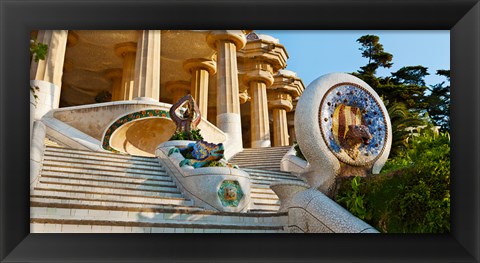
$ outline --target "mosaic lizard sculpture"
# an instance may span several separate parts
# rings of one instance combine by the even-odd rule
[[[192,96],[190,94],[183,97],[173,105],[170,109],[169,114],[170,112],[170,117],[176,125],[176,132],[185,132],[187,135],[189,140],[193,140],[192,139],[191,131],[197,127],[201,120],[201,114]],[[186,103],[186,109],[181,116],[177,115],[177,109]]]
[[[189,165],[195,167],[193,168],[198,168],[206,166],[209,163],[213,161],[218,161],[222,159],[224,155],[224,147],[222,143],[218,144],[210,143],[203,141],[198,141],[195,143],[191,143],[187,145],[187,147],[181,149],[177,148],[174,148],[170,150],[168,155],[170,156],[172,153],[177,152],[181,153],[184,157],[191,156],[194,158],[192,159],[185,159],[180,162],[179,166]]]

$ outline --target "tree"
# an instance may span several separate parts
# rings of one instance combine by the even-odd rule
[[[427,68],[420,65],[416,66],[409,66],[403,67],[396,72],[392,73],[393,81],[396,83],[401,84],[412,85],[425,86],[425,82],[424,78],[428,75],[430,75],[428,72],[428,68]]]
[[[376,72],[379,67],[389,68],[394,64],[390,62],[393,60],[393,55],[389,53],[384,51],[383,45],[379,43],[380,38],[375,35],[365,35],[356,40],[362,45],[362,46],[358,49],[362,51],[362,56],[368,59],[368,65],[361,67],[360,74],[363,75],[373,76]]]
[[[382,99],[389,113],[391,119],[393,135],[392,156],[400,154],[404,151],[407,140],[411,133],[408,128],[422,126],[426,124],[425,119],[421,116],[425,114],[426,104],[424,100],[424,94],[427,89],[424,78],[429,74],[427,68],[420,65],[403,67],[397,71],[392,73],[390,77],[376,77],[376,71],[379,67],[390,68],[392,65],[393,55],[385,51],[379,37],[374,35],[365,35],[356,40],[361,44],[362,57],[368,58],[368,64],[360,68],[354,75],[362,79],[376,91]]]
[[[435,126],[440,126],[441,131],[445,132],[450,130],[450,70],[437,70],[436,74],[440,76],[444,76],[447,80],[447,82],[444,81],[438,84],[431,86],[432,87],[427,89],[432,93],[425,97],[424,101],[426,105],[426,109],[430,118],[432,122]]]
[[[424,100],[425,92],[428,88],[425,83],[425,78],[428,74],[428,68],[418,65],[416,66],[406,66],[399,69],[398,71],[391,73],[392,77],[382,85],[384,95],[387,100],[393,102],[399,102],[404,104],[411,111],[420,114],[424,113],[427,106]]]

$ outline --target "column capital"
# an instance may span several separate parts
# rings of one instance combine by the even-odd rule
[[[292,96],[288,93],[277,90],[271,91],[270,89],[268,92],[268,104],[269,108],[273,109],[277,108],[284,109],[288,112],[292,110],[293,109]]]
[[[268,89],[275,90],[279,90],[283,92],[288,93],[294,98],[300,97],[303,92],[305,88],[303,81],[295,74],[297,73],[287,70],[280,70],[273,75],[274,80],[273,84]]]
[[[194,59],[189,59],[184,62],[183,65],[184,70],[191,74],[193,70],[199,69],[203,69],[208,71],[210,75],[212,75],[216,73],[216,62],[212,60],[200,58],[192,58]]]
[[[105,78],[110,80],[116,78],[122,78],[123,72],[123,70],[119,68],[111,68],[113,69],[108,69],[104,72],[104,76]]]
[[[243,104],[250,100],[251,100],[251,98],[248,93],[248,90],[245,90],[239,93],[239,98],[240,104]]]
[[[212,49],[217,50],[217,42],[223,41],[226,42],[230,42],[234,44],[235,44],[237,51],[241,49],[245,46],[246,42],[246,38],[244,34],[241,30],[213,30],[211,31],[210,31],[206,38],[207,43]]]
[[[266,35],[258,35],[253,32],[247,35],[247,42],[244,48],[238,52],[238,56],[239,60],[246,61],[252,60],[257,61],[260,63],[266,63],[270,64],[274,71],[285,68],[286,66],[286,62],[288,58],[288,54],[284,46],[280,44],[278,40],[270,36]]]
[[[265,70],[259,69],[254,69],[256,70],[251,70],[244,73],[243,75],[243,79],[244,83],[248,86],[251,82],[261,82],[265,83],[267,87],[272,85],[274,81],[274,79],[271,73]]]
[[[137,43],[133,42],[123,42],[125,43],[120,43],[115,45],[115,54],[120,57],[124,57],[126,54],[131,53],[136,53],[137,49]]]
[[[182,81],[179,80],[175,81],[169,81],[166,83],[166,87],[169,92],[173,93],[174,90],[184,90],[188,92],[190,91],[191,86],[191,82],[187,81]]]

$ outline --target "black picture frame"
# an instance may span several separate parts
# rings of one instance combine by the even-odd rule
[[[237,261],[312,262],[479,262],[480,258],[479,136],[480,66],[480,4],[478,0],[362,1],[345,0],[335,1],[290,1],[286,0],[198,1],[134,1],[14,0],[1,0],[0,88],[0,146],[0,184],[0,261],[5,262],[151,262],[176,261],[217,262]],[[202,234],[29,234],[29,96],[28,81],[29,63],[28,50],[30,30],[41,29],[221,29],[341,29],[384,30],[391,29],[414,30],[451,30],[451,90],[452,202],[452,234],[438,235],[403,235],[383,234],[377,235],[317,234],[274,234]]]

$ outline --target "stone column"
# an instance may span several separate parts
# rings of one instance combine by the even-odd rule
[[[191,87],[190,94],[192,95],[196,102],[202,115],[206,118],[208,109],[208,96],[209,76],[216,73],[216,65],[214,61],[206,59],[190,59],[185,61],[183,65],[185,70],[192,75],[191,83]]]
[[[160,76],[161,42],[161,30],[142,30],[139,34],[137,49],[135,71],[135,78],[133,92],[133,98],[146,97],[159,102],[160,97]]]
[[[291,144],[289,133],[289,125],[287,117],[287,112],[294,110],[294,98],[298,98],[302,93],[304,89],[303,82],[298,78],[294,72],[286,70],[279,70],[274,76],[274,82],[268,91],[268,100],[269,108],[272,109],[273,119],[273,146],[287,146]]]
[[[191,85],[190,82],[186,81],[170,81],[166,83],[166,86],[167,90],[173,94],[173,99],[172,104],[176,103],[176,102],[189,93]]]
[[[121,92],[122,86],[122,76],[123,74],[122,69],[110,69],[106,71],[104,77],[112,81],[111,91],[112,89],[112,101],[117,101],[122,100],[122,96]]]
[[[68,30],[39,30],[37,38],[38,42],[43,43],[48,45],[48,52],[44,60],[40,60],[36,62],[32,60],[30,71],[31,86],[35,89],[35,93],[38,97],[35,104],[35,109],[34,118],[39,119],[46,113],[51,110],[59,107],[63,70],[68,34]]]
[[[210,47],[217,51],[217,123],[217,127],[226,133],[228,137],[225,143],[229,148],[225,154],[227,160],[233,154],[237,153],[243,149],[241,122],[239,96],[237,58],[237,51],[245,47],[246,39],[242,31],[218,30],[210,32],[207,36],[206,40]]]
[[[285,146],[289,145],[289,138],[287,118],[287,111],[291,111],[293,107],[291,100],[291,96],[289,94],[280,92],[271,92],[269,98],[269,105],[272,110],[273,118],[273,146]]]
[[[120,43],[115,46],[115,53],[120,57],[124,58],[123,67],[123,71],[121,85],[121,89],[120,94],[121,100],[132,100],[133,98],[134,81],[135,75],[135,59],[137,47],[137,44],[133,42],[128,42],[124,43]]]
[[[273,72],[286,66],[287,53],[284,47],[278,43],[278,39],[265,35],[258,35],[253,32],[247,35],[247,43],[244,49],[239,52],[239,61],[243,63],[244,75],[244,81],[249,87],[249,93],[251,97],[250,112],[251,124],[251,144],[252,148],[267,147],[271,147],[269,120],[269,115],[267,97],[267,88],[273,84]]]
[[[251,100],[250,108],[251,142],[251,148],[270,147],[271,145],[270,137],[269,118],[267,96],[267,86],[270,86],[273,82],[273,78],[271,72],[260,70],[255,71],[250,71],[245,74],[244,79],[250,88]]]

